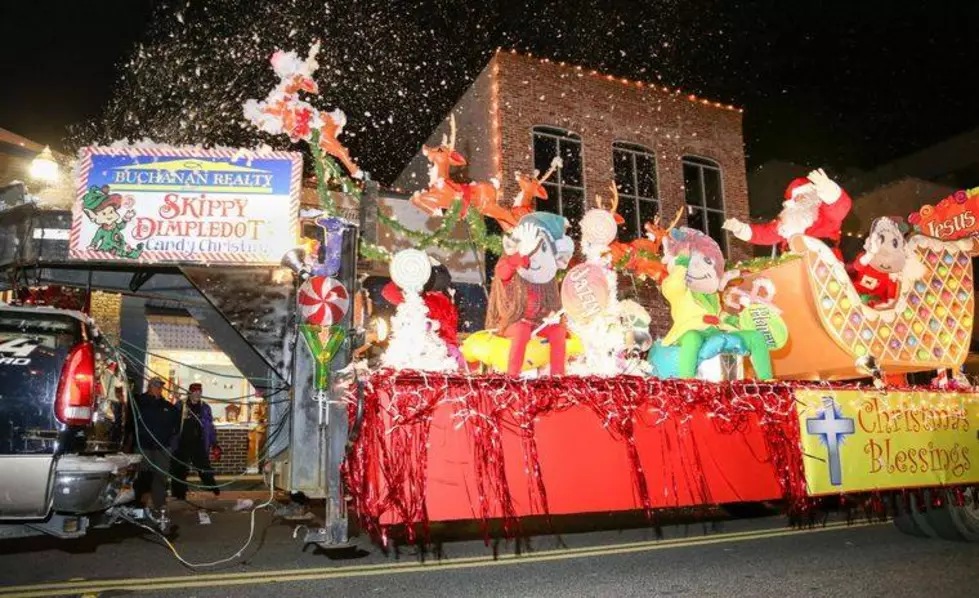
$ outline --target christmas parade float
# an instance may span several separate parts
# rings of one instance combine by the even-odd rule
[[[395,253],[360,240],[361,257],[390,263],[391,280],[383,295],[398,308],[390,323],[370,316],[366,299],[347,334],[360,343],[349,365],[321,345],[313,352],[337,374],[329,384],[334,401],[346,402],[352,433],[342,469],[348,503],[361,529],[386,545],[393,529],[410,541],[425,540],[431,521],[499,521],[505,534],[518,534],[524,517],[640,510],[654,523],[659,509],[781,499],[796,519],[810,517],[824,496],[843,497],[877,515],[892,514],[902,529],[924,535],[979,539],[979,520],[972,509],[979,472],[971,466],[978,450],[979,398],[961,372],[972,336],[974,231],[944,222],[974,222],[974,195],[960,194],[912,216],[913,234],[899,217],[875,220],[861,254],[849,265],[835,246],[852,201],[822,169],[790,182],[779,218],[759,225],[729,219],[724,227],[745,243],[782,246],[781,258],[730,266],[714,239],[682,225],[682,212],[666,227],[658,220],[646,224],[643,239],[619,243],[616,186],[575,224],[547,210],[547,191],[540,183],[563,166],[556,160],[546,174],[517,175],[521,193],[511,201],[501,197],[499,182],[455,180],[453,168],[467,163],[455,146],[455,120],[450,116],[450,132],[438,146],[422,148],[430,164],[428,186],[411,197],[411,203],[435,220],[434,231],[415,231],[383,215],[379,221],[413,246]],[[495,255],[484,330],[460,339],[452,327],[457,319],[445,280],[439,283],[427,247]],[[304,102],[286,78],[267,100],[246,104],[246,115],[264,130],[307,141],[318,165],[343,152],[319,150],[318,133],[328,116]],[[650,314],[636,301],[619,296],[622,277],[658,285],[673,322],[664,338],[650,338]],[[905,373],[937,371],[934,386],[908,387]],[[315,258],[305,266],[303,288],[320,283]],[[289,53],[296,69],[310,76],[316,65],[312,53],[305,63]],[[504,234],[488,235],[484,218],[496,220]],[[324,218],[336,213],[328,194],[322,194]],[[452,236],[457,227],[468,231],[466,241]],[[334,168],[332,175],[357,184]]]
[[[835,246],[852,201],[821,169],[790,183],[778,218],[757,225],[731,219],[723,225],[738,242],[781,247],[780,257],[728,265],[716,240],[684,224],[684,213],[645,223],[641,239],[619,241],[618,188],[603,189],[577,223],[551,212],[545,182],[564,166],[555,159],[546,172],[514,173],[520,193],[504,198],[498,180],[467,181],[454,171],[468,160],[455,146],[455,120],[440,144],[422,149],[429,165],[427,185],[408,200],[428,218],[428,229],[414,230],[383,209],[369,207],[370,180],[342,144],[344,112],[318,108],[316,44],[305,57],[279,50],[270,59],[279,83],[262,99],[247,100],[242,115],[257,130],[302,146],[311,159],[319,208],[299,210],[300,152],[123,145],[84,149],[78,165],[75,210],[46,228],[72,228],[56,246],[46,238],[25,244],[2,264],[19,280],[195,301],[190,310],[246,376],[289,397],[270,406],[268,455],[276,486],[327,502],[324,526],[310,528],[305,539],[325,547],[346,545],[350,520],[379,543],[428,540],[431,522],[474,521],[518,536],[527,517],[639,511],[655,526],[661,509],[781,500],[794,521],[811,521],[825,496],[864,506],[873,515],[889,515],[908,533],[974,540],[979,537],[977,512],[979,397],[961,371],[972,340],[978,195],[964,191],[902,219],[879,219],[869,228],[863,252],[847,264]],[[481,330],[464,336],[449,270],[434,259],[438,255],[470,254],[487,267],[487,314]],[[656,339],[650,311],[630,291],[649,284],[669,313],[669,327]],[[370,293],[357,265],[382,265],[391,279]],[[404,242],[399,252],[374,243],[366,223],[376,217],[377,227]],[[907,374],[935,371],[933,385],[910,386]],[[223,245],[208,240],[214,230],[229,232]],[[499,223],[500,235],[489,233],[487,218]]]

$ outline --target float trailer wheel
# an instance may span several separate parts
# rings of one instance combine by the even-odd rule
[[[919,527],[911,512],[916,507],[912,504],[910,512],[902,498],[895,495],[892,499],[894,502],[894,514],[893,521],[898,530],[905,534],[925,538],[930,536],[926,532]]]
[[[911,510],[907,510],[903,500],[895,496],[895,509],[894,524],[903,533],[917,537],[934,538],[956,541],[979,542],[979,503],[973,493],[967,493],[964,506],[955,505],[953,492],[945,489],[945,499],[939,507],[933,506],[932,491],[923,492],[925,505],[920,505],[916,493],[910,496]]]
[[[959,535],[958,539],[970,542],[979,542],[979,504],[976,495],[971,492],[966,492],[964,504],[960,506],[956,505],[954,493],[948,489],[946,493],[946,500],[940,509],[936,509],[928,512],[942,513],[941,518],[953,527]]]

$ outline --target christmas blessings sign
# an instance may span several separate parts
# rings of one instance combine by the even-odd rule
[[[301,155],[293,152],[216,150],[189,148],[123,148],[93,147],[82,150],[76,183],[76,194],[70,238],[70,256],[75,259],[116,261],[125,259],[156,263],[279,264],[283,254],[296,245],[299,233],[298,213],[302,168]]]

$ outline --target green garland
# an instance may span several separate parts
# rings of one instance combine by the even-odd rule
[[[775,257],[761,256],[738,262],[732,267],[727,269],[736,269],[753,273],[780,265],[789,262],[801,259],[802,255],[791,253],[786,253]]]
[[[348,176],[344,172],[334,159],[329,155],[323,152],[319,145],[320,134],[318,130],[314,130],[308,144],[314,159],[313,163],[317,181],[317,191],[320,201],[320,207],[327,216],[339,216],[339,211],[330,194],[329,182],[338,183],[343,193],[351,195],[359,202],[362,194],[362,189]]]
[[[436,229],[431,233],[412,230],[406,227],[396,220],[378,211],[378,219],[381,223],[403,236],[411,240],[414,248],[423,249],[433,246],[455,250],[464,249],[469,246],[467,242],[449,238],[459,221],[461,216],[462,202],[456,199]]]
[[[360,248],[360,255],[365,259],[371,261],[376,261],[384,263],[390,262],[394,255],[387,249],[381,246],[367,242],[361,239]]]
[[[502,235],[497,235],[489,234],[483,217],[475,210],[470,210],[467,215],[467,222],[469,226],[470,237],[473,245],[495,255],[500,255],[503,253],[502,240]]]
[[[451,235],[461,220],[462,202],[456,199],[436,229],[432,232],[416,231],[405,226],[395,219],[379,212],[378,219],[381,223],[401,236],[410,240],[413,247],[420,249],[435,247],[453,252],[463,252],[474,247],[498,255],[502,254],[502,236],[489,234],[482,216],[475,210],[469,210],[465,219],[469,229],[469,239],[452,239]],[[393,254],[382,247],[368,243],[361,243],[360,255],[369,260],[389,262]]]

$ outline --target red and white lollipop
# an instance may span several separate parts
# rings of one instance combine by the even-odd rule
[[[338,280],[325,276],[312,276],[303,283],[298,292],[298,302],[301,315],[305,323],[315,325],[328,326],[339,323],[348,310],[349,304],[349,295],[347,290]]]

